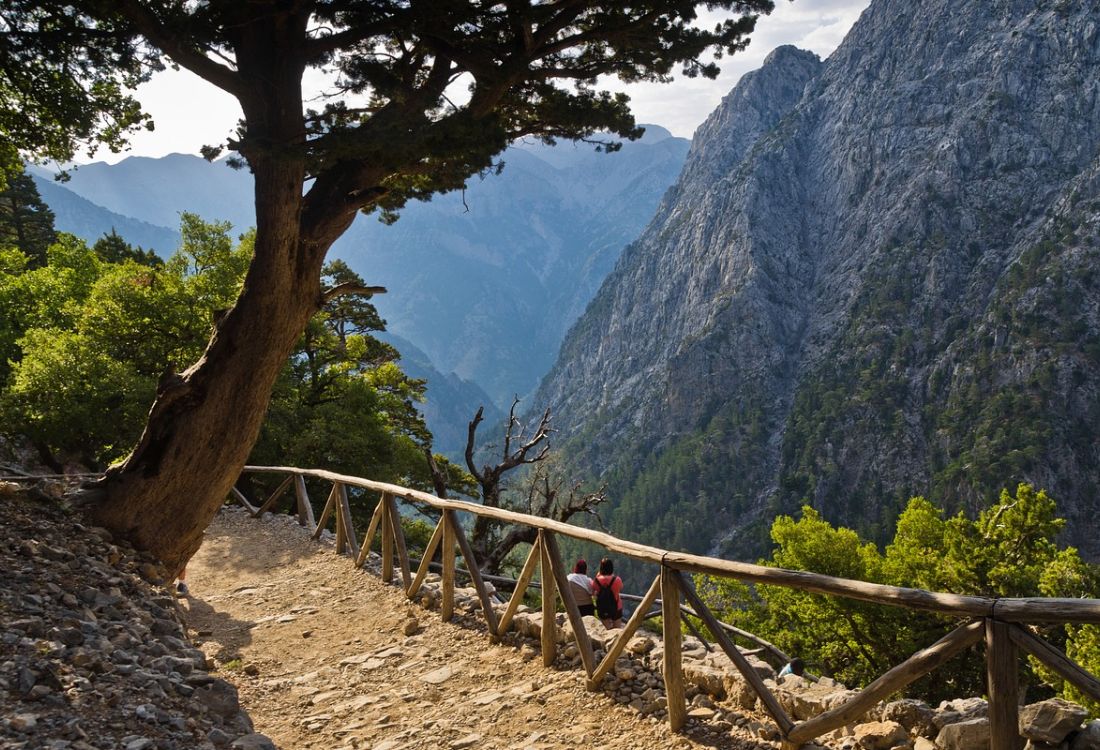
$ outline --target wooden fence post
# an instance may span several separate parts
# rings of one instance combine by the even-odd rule
[[[984,638],[984,620],[975,620],[960,626],[930,646],[917,652],[905,661],[889,670],[845,702],[798,724],[790,731],[788,740],[796,747],[837,728],[853,723],[866,714],[876,704],[899,692],[914,681],[938,668]]]
[[[541,637],[542,659],[544,667],[551,667],[556,657],[556,588],[545,530],[540,530],[538,535],[541,555],[540,570],[540,577],[542,600],[542,608],[541,613],[542,621],[540,631]]]
[[[657,599],[661,586],[661,577],[658,575],[622,630],[618,633],[604,657],[587,682],[587,690],[594,691],[599,689],[600,684],[604,677],[614,666],[616,661],[638,628],[646,617],[649,609]]]
[[[664,642],[663,668],[669,724],[672,731],[679,731],[687,721],[687,712],[682,667],[682,635],[680,617],[680,591],[675,571],[662,565],[660,577],[661,585],[663,638]]]
[[[300,474],[294,475],[297,506],[299,524],[308,528],[311,532],[315,529],[316,525],[313,511],[305,484],[304,476]]]
[[[283,481],[261,506],[253,513],[253,517],[259,517],[270,510],[275,504],[289,486],[294,479],[294,475],[289,475]]]
[[[1016,648],[1011,638],[1010,625],[991,618],[985,618],[986,629],[987,689],[989,702],[990,750],[1018,750],[1023,747],[1024,742],[1019,732],[1018,687],[1018,661]]]
[[[381,521],[384,510],[383,504],[379,502],[372,516],[360,548],[359,553],[355,560],[355,567],[362,567],[370,551],[370,547]]]
[[[240,490],[235,486],[230,488],[230,495],[243,507],[247,510],[252,517],[256,517],[256,507],[252,505]]]
[[[532,579],[541,559],[541,542],[537,537],[531,548],[504,613],[498,623],[498,635],[506,633],[518,608],[522,602],[524,594]]]
[[[454,612],[455,574],[455,536],[453,526],[444,515],[440,522],[443,527],[443,539],[441,553],[442,568],[441,585],[442,600],[441,605],[441,616],[444,621],[451,621]]]
[[[573,630],[576,643],[587,676],[591,677],[596,667],[593,648],[577,604],[574,598],[568,580],[567,575],[556,540],[553,534],[548,532],[543,536],[557,589],[564,606],[568,619]]]
[[[334,482],[323,509],[319,520],[312,536],[314,540],[319,539],[327,524],[330,516],[336,507],[340,483]]]
[[[408,598],[414,598],[418,593],[429,570],[432,559],[442,542],[446,520],[441,516],[422,555],[420,564],[413,579],[406,592]]]
[[[337,552],[344,552],[350,556],[355,557],[359,545],[357,539],[351,514],[346,484],[340,484],[339,493],[339,503],[337,508],[337,512],[342,521],[341,525],[343,532],[344,547],[342,549],[338,548]]]
[[[696,613],[711,632],[716,641],[740,672],[745,680],[757,695],[779,728],[782,737],[787,738],[795,725],[776,698],[764,684],[763,681],[719,624],[716,617],[709,610],[680,571],[671,570],[669,575],[674,577],[685,597],[691,604]]]
[[[466,562],[467,570],[479,599],[491,638],[496,639],[498,635],[496,616],[489,593],[478,566],[478,562],[468,541],[459,524],[457,516],[453,510],[444,510],[446,521],[453,526],[453,532],[463,558]]]
[[[346,520],[341,505],[341,496],[343,493],[343,485],[338,483],[332,488],[335,495],[333,507],[333,512],[335,520],[335,552],[339,554],[343,553],[347,547],[348,542],[347,533],[345,522]]]
[[[1018,625],[1014,624],[1010,626],[1010,636],[1017,647],[1033,656],[1096,701],[1100,703],[1100,680],[1067,657],[1065,653]]]
[[[386,511],[391,519],[391,527],[393,531],[393,539],[401,571],[403,586],[407,591],[410,586],[412,578],[409,558],[406,541],[400,515],[395,498],[392,494],[384,493],[381,502],[386,505]]]
[[[382,508],[381,530],[382,528],[381,555],[382,561],[381,578],[384,583],[392,583],[394,576],[394,545],[395,531],[393,527],[394,520],[389,510],[387,499],[389,494],[384,492],[379,504]]]

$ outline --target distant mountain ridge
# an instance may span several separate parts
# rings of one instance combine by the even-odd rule
[[[681,177],[639,240],[631,244],[562,345],[561,354],[533,401],[552,405],[573,465],[608,482],[613,531],[665,545],[750,559],[763,551],[770,519],[807,501],[833,520],[883,540],[907,497],[922,493],[949,509],[978,509],[1003,487],[1027,480],[1052,492],[1070,523],[1065,536],[1091,558],[1100,557],[1095,497],[1100,489],[1100,135],[1100,3],[916,0],[875,0],[827,61],[789,47],[776,50],[759,71],[745,77],[697,132]]]
[[[70,171],[65,188],[112,212],[163,227],[179,227],[179,214],[184,211],[197,214],[207,221],[230,221],[239,232],[255,225],[252,178],[248,171],[232,169],[222,161],[210,163],[198,156],[176,153],[161,157],[128,157],[115,164],[100,162],[82,165]],[[35,169],[37,176],[50,177],[50,173]]]
[[[180,236],[177,231],[113,212],[84,198],[48,177],[32,172],[32,178],[41,197],[55,214],[55,225],[58,230],[71,233],[92,243],[114,230],[131,244],[156,251],[159,256],[165,258],[172,254],[179,244]]]
[[[504,170],[500,175],[471,179],[466,192],[437,196],[431,202],[410,204],[392,228],[360,218],[334,249],[371,283],[381,283],[391,291],[377,302],[394,333],[416,343],[440,369],[480,384],[501,408],[507,408],[513,396],[531,392],[552,363],[566,329],[578,317],[624,247],[644,226],[667,188],[677,179],[689,143],[656,126],[647,126],[647,135],[612,154],[596,153],[590,145],[517,144],[503,154]]]
[[[360,216],[329,254],[345,260],[371,284],[383,284],[390,292],[374,299],[392,334],[417,348],[405,354],[417,377],[429,377],[428,422],[443,450],[465,439],[466,424],[480,405],[510,406],[512,397],[529,393],[552,363],[566,329],[582,311],[627,242],[636,236],[681,168],[689,143],[652,124],[638,142],[626,142],[619,153],[597,153],[590,144],[518,143],[503,154],[503,174],[471,178],[467,191],[408,205],[395,225],[385,227],[373,216]],[[47,181],[53,174],[32,167],[45,199],[58,215],[58,227],[93,241],[114,227],[128,240],[168,255],[175,249],[180,211],[195,212],[206,220],[230,221],[238,233],[253,225],[251,174],[193,156],[175,154],[159,159],[132,156],[114,165],[99,163],[79,166],[63,186]]]

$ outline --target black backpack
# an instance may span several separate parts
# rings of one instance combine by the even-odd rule
[[[595,606],[598,616],[602,619],[615,619],[618,614],[618,605],[612,587],[617,576],[613,576],[606,586],[602,584],[598,578],[594,579],[596,586]]]

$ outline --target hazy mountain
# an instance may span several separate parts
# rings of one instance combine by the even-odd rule
[[[370,283],[387,285],[389,292],[374,299],[393,334],[418,348],[399,347],[418,377],[429,377],[428,421],[442,450],[465,438],[466,424],[480,403],[509,406],[514,395],[530,392],[549,367],[568,326],[579,315],[626,243],[636,236],[681,168],[689,143],[656,126],[647,126],[646,136],[614,153],[596,153],[592,145],[521,143],[505,152],[503,173],[471,178],[468,190],[409,205],[394,226],[381,225],[374,216],[360,216],[330,255],[344,259]],[[117,214],[164,227],[177,227],[180,211],[193,211],[208,220],[229,220],[239,232],[253,224],[251,174],[192,156],[176,154],[159,159],[130,157],[114,165],[99,163],[79,166],[64,187],[42,192],[45,200],[59,215],[58,227],[92,240],[114,225],[129,241],[162,249],[164,228],[150,227],[144,235]],[[89,204],[79,203],[90,218],[82,222],[63,220],[75,194],[104,208],[98,215]],[[153,230],[162,234],[155,240],[146,238]]]
[[[91,243],[114,230],[131,244],[156,251],[163,259],[175,252],[180,240],[178,231],[155,225],[112,212],[82,197],[51,178],[32,173],[32,177],[43,200],[55,214],[55,226],[58,230],[71,233]]]
[[[65,188],[112,212],[164,227],[179,227],[179,213],[185,211],[197,214],[207,221],[230,221],[238,232],[255,225],[252,177],[248,170],[234,170],[222,162],[210,163],[196,155],[172,154],[161,158],[129,157],[115,164],[99,162],[84,165],[72,170]]]
[[[505,152],[503,173],[470,180],[468,190],[408,206],[395,226],[383,226],[371,217],[357,221],[335,249],[372,284],[384,284],[391,292],[376,301],[393,332],[417,343],[439,368],[480,384],[499,405],[507,408],[513,395],[530,392],[552,363],[566,329],[578,317],[628,241],[636,236],[681,168],[688,143],[657,127],[648,125],[646,137],[613,154],[597,153],[589,146],[566,143],[552,148],[539,144],[521,144]]]
[[[1003,487],[1027,480],[1050,490],[1071,522],[1066,537],[1095,559],[1100,553],[1095,497],[1100,488],[1100,168],[1100,1],[875,0],[837,51],[826,62],[792,48],[777,49],[758,72],[744,77],[696,134],[682,175],[639,240],[627,248],[586,312],[573,328],[534,402],[552,404],[574,463],[609,482],[613,529],[632,538],[749,558],[759,553],[771,518],[809,501],[829,518],[883,538],[907,497],[921,493],[948,509],[981,507]]]
[[[484,416],[488,425],[497,425],[505,416],[477,384],[463,379],[453,373],[441,373],[425,353],[409,341],[398,336],[386,333],[380,337],[398,349],[401,355],[400,366],[411,377],[425,380],[427,384],[426,402],[419,406],[433,434],[433,449],[464,466],[463,456],[467,440],[467,425],[479,408],[484,407]]]

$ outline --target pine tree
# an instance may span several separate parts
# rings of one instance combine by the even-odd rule
[[[31,267],[38,267],[46,264],[48,247],[58,239],[54,226],[54,214],[42,200],[31,176],[21,171],[18,175],[9,176],[7,187],[0,194],[0,245],[16,247],[29,257]]]
[[[93,246],[93,250],[101,260],[111,263],[120,263],[126,260],[132,260],[142,265],[153,266],[163,265],[162,259],[152,250],[145,250],[140,247],[133,246],[126,242],[112,226],[110,233],[105,233]]]

